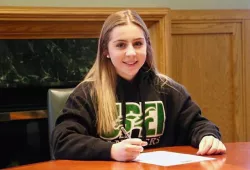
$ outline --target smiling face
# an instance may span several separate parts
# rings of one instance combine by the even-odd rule
[[[111,32],[110,35],[110,40],[108,44],[108,56],[110,59],[116,70],[117,74],[127,80],[132,80],[138,72],[145,62],[147,54],[147,47],[145,39],[143,30],[138,26],[132,23],[128,23],[130,24],[115,27]]]

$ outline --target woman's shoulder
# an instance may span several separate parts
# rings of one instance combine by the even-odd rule
[[[188,95],[186,88],[181,84],[168,76],[160,73],[156,73],[158,74],[155,74],[154,83],[157,88],[158,89],[162,92],[164,93],[171,94]]]
[[[85,90],[93,87],[93,81],[85,81],[85,80],[81,82],[76,86],[76,89],[81,89]]]
[[[83,81],[81,82],[74,88],[72,93],[71,95],[75,97],[76,96],[82,97],[86,97],[90,95],[90,94],[93,90],[93,82],[89,81]]]

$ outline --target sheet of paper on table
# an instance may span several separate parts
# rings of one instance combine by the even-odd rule
[[[141,153],[134,161],[145,163],[153,164],[161,166],[170,166],[183,164],[197,162],[205,161],[210,160],[214,160],[215,158],[206,157],[202,156],[198,156],[189,154],[183,154],[174,152],[162,151],[153,151],[155,152],[151,152]]]

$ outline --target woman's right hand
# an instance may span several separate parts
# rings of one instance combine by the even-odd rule
[[[131,161],[135,159],[143,150],[143,146],[146,146],[147,144],[147,142],[140,140],[142,139],[136,138],[130,138],[132,139],[127,139],[120,142],[112,145],[111,150],[111,158],[117,161]]]

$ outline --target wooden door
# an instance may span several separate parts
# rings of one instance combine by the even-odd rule
[[[243,71],[242,46],[241,35],[242,37],[241,23],[235,22],[186,22],[182,23],[173,23],[172,26],[172,58],[171,56],[168,72],[174,79],[184,85],[190,93],[194,101],[196,101],[202,110],[202,114],[216,124],[221,130],[224,142],[246,141],[246,132],[245,115],[243,107]]]

